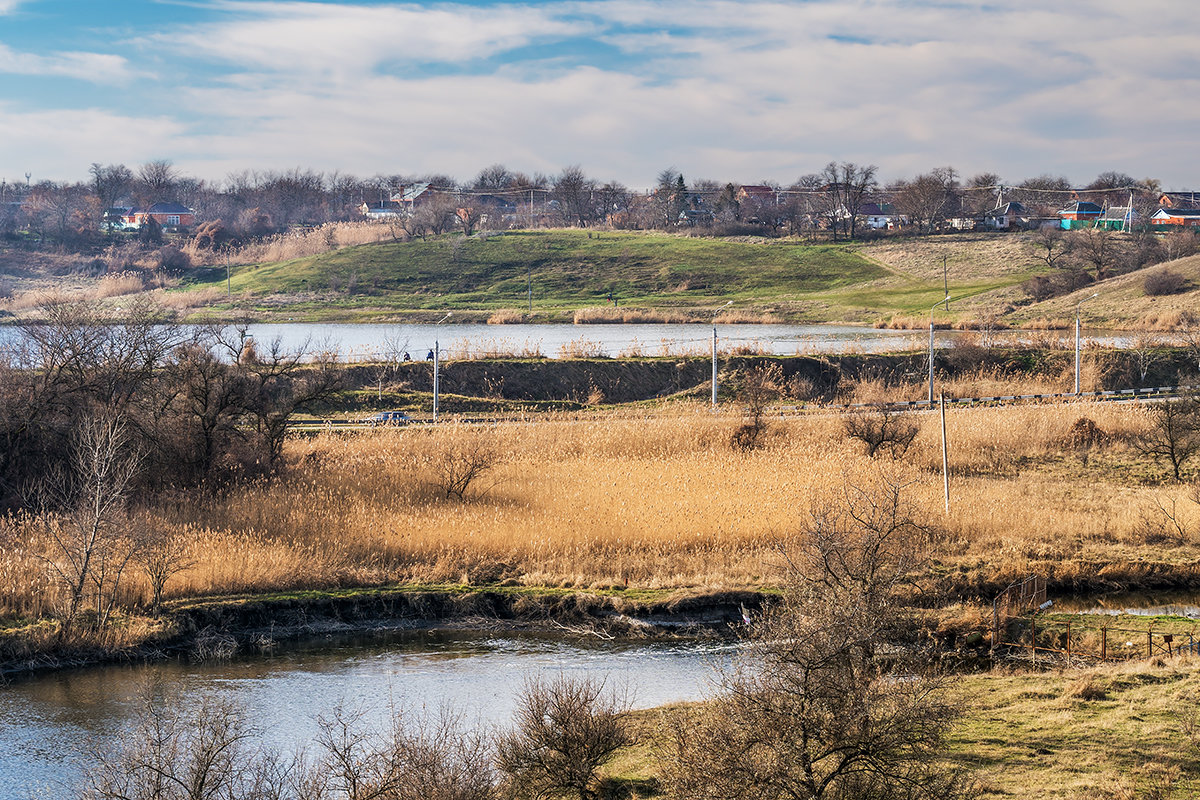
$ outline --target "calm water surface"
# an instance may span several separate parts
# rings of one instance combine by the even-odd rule
[[[178,661],[66,671],[0,686],[0,798],[63,797],[79,778],[84,749],[116,734],[133,719],[147,685],[159,693],[189,701],[206,694],[233,699],[246,708],[266,743],[288,750],[309,742],[316,734],[315,718],[341,704],[366,709],[368,721],[383,723],[392,707],[433,710],[452,707],[471,726],[503,725],[511,718],[515,697],[527,678],[541,674],[589,675],[604,678],[609,685],[630,694],[637,708],[699,698],[709,690],[717,666],[729,662],[734,645],[694,642],[651,643],[568,639],[550,636],[429,631],[318,639],[282,647],[273,654],[198,665]]]

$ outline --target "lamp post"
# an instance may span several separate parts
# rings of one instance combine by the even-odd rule
[[[934,401],[934,330],[933,311],[940,305],[946,304],[947,309],[950,298],[948,294],[936,303],[930,308],[929,337],[928,387],[928,401],[931,409]]]
[[[1080,370],[1081,359],[1080,344],[1080,309],[1083,303],[1098,296],[1098,292],[1077,302],[1075,321],[1075,359],[1074,382],[1074,394],[1079,395],[1081,391]]]
[[[439,381],[440,359],[440,348],[438,339],[436,335],[436,327],[451,316],[453,312],[449,312],[435,324],[434,370],[433,377],[433,419],[435,423],[438,419],[439,403]]]
[[[734,301],[730,300],[713,313],[712,363],[712,396],[711,398],[712,406],[715,410],[718,404],[718,373],[717,350],[717,330],[715,322],[718,315]]]

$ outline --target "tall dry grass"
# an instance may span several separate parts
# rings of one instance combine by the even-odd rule
[[[676,324],[697,321],[684,312],[655,309],[628,308],[603,306],[579,309],[574,313],[573,322],[578,325],[593,324]]]
[[[1200,505],[1193,509],[1182,488],[1154,485],[1155,466],[1141,461],[1128,443],[1149,425],[1143,408],[1080,404],[1068,406],[948,410],[952,500],[950,514],[943,512],[940,427],[934,414],[919,415],[920,433],[902,460],[868,459],[859,444],[845,436],[839,414],[772,420],[763,448],[746,451],[730,446],[740,415],[684,409],[671,416],[641,417],[627,413],[552,417],[539,422],[329,433],[288,442],[289,473],[281,480],[237,488],[224,495],[158,509],[158,523],[186,536],[194,567],[167,584],[168,597],[415,581],[467,581],[481,569],[529,585],[687,589],[762,585],[775,581],[780,549],[803,535],[807,510],[843,501],[848,485],[867,485],[882,473],[905,485],[905,496],[936,531],[935,561],[967,593],[1039,570],[1065,580],[1119,579],[1155,564],[1187,565],[1200,557],[1200,545],[1190,537],[1159,537],[1144,522],[1173,499],[1191,530],[1200,532]],[[42,570],[35,559],[6,547],[0,565],[6,613],[36,613]],[[448,500],[439,486],[439,469],[449,451],[470,446],[489,452],[493,466],[461,500]],[[1070,430],[1080,416],[1089,416],[1106,435],[1104,444],[1081,450],[1070,443]],[[147,588],[134,576],[129,591],[144,596]],[[1147,476],[1146,483],[1129,479],[1138,470]]]
[[[182,249],[192,260],[194,264],[211,266],[225,263],[226,257],[238,264],[276,262],[317,255],[341,248],[392,240],[392,230],[386,222],[370,221],[328,223],[309,229],[296,229],[255,241],[234,249],[228,253],[198,248],[191,241]]]

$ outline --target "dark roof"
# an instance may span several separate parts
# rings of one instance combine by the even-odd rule
[[[985,213],[984,217],[991,217],[1006,216],[1010,214],[1016,214],[1025,213],[1026,209],[1024,205],[1017,201],[1012,201],[1005,204]]]
[[[1067,214],[1071,213],[1080,214],[1101,214],[1103,210],[1100,206],[1094,203],[1086,201],[1077,201],[1060,210],[1059,214]]]
[[[1164,213],[1170,216],[1194,218],[1200,217],[1200,209],[1176,208],[1162,207],[1157,213]]]

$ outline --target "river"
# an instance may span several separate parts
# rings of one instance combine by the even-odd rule
[[[575,325],[571,324],[513,325],[462,324],[424,325],[282,323],[251,325],[247,331],[261,345],[277,340],[287,349],[329,350],[350,361],[373,358],[393,348],[409,352],[413,359],[423,358],[437,343],[447,358],[464,358],[490,354],[557,358],[586,353],[610,357],[632,356],[709,355],[715,329],[720,353],[742,350],[780,355],[901,352],[905,351],[928,352],[928,331],[901,331],[842,325],[796,325],[740,324],[736,325],[666,324]],[[1074,346],[1073,333],[1065,331],[1002,331],[988,334],[996,346],[1052,341],[1065,350]],[[1086,331],[1085,341],[1107,347],[1127,347],[1129,334],[1115,331]],[[972,332],[941,330],[935,332],[935,348],[944,349]]]
[[[106,741],[132,722],[147,688],[185,703],[208,694],[231,699],[246,708],[264,743],[289,751],[309,742],[316,733],[315,718],[342,704],[367,710],[366,721],[379,724],[387,719],[390,707],[418,710],[453,709],[469,726],[505,725],[524,681],[539,674],[588,675],[603,678],[613,689],[628,693],[636,708],[701,698],[710,688],[717,667],[730,660],[735,645],[707,642],[630,642],[531,634],[426,631],[327,637],[287,643],[267,653],[224,661],[193,664],[184,660],[61,671],[18,680],[0,689],[0,798],[69,797],[80,776],[86,748]]]

